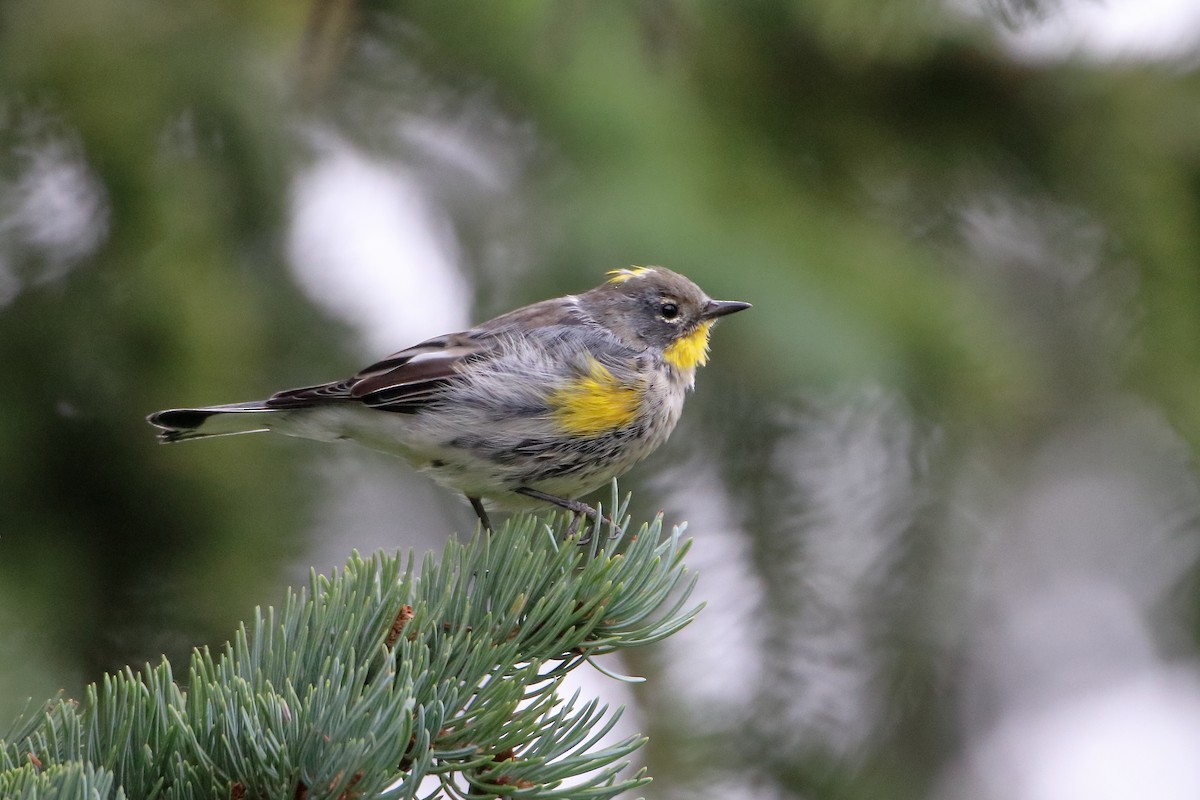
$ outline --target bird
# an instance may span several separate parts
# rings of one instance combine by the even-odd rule
[[[486,531],[494,530],[487,509],[510,511],[555,505],[575,515],[569,533],[575,533],[582,518],[600,519],[597,510],[579,499],[623,474],[664,444],[680,419],[686,394],[693,389],[696,369],[707,362],[711,329],[718,319],[751,307],[747,302],[713,300],[687,277],[660,266],[635,266],[610,271],[596,288],[523,306],[466,330],[433,337],[382,359],[346,379],[276,392],[264,400],[158,411],[146,417],[163,444],[265,431],[321,441],[347,440],[400,457],[439,484],[464,495]]]

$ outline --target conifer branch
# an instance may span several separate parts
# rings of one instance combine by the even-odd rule
[[[661,517],[629,536],[630,525],[595,525],[586,543],[559,539],[567,520],[520,516],[492,535],[478,534],[466,545],[451,540],[439,561],[381,554],[364,559],[357,554],[330,576],[312,574],[307,589],[289,592],[280,608],[258,609],[219,652],[197,648],[180,683],[167,662],[118,672],[89,687],[81,703],[60,698],[17,720],[0,744],[0,797],[181,798],[378,798],[451,797],[608,798],[648,781],[642,772],[623,778],[628,756],[645,742],[639,735],[600,747],[622,711],[559,693],[564,675],[596,655],[657,641],[686,625],[700,609],[686,604],[695,578],[686,575],[681,527],[663,537]]]

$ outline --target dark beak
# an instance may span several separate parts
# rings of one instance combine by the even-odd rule
[[[738,301],[720,301],[710,300],[702,313],[703,319],[713,319],[734,313],[751,307],[750,303]]]

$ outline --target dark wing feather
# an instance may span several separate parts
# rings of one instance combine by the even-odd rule
[[[359,402],[380,410],[407,413],[414,413],[438,397],[442,386],[460,376],[460,367],[465,361],[480,358],[491,352],[497,338],[531,330],[587,324],[591,321],[581,314],[574,298],[558,298],[537,303],[500,316],[468,331],[438,336],[391,355],[346,380],[279,392],[266,401],[269,408],[291,409],[346,402]]]
[[[352,396],[369,406],[380,410],[409,413],[415,412],[435,398],[443,385],[459,376],[458,366],[466,359],[477,357],[488,350],[488,338],[477,331],[444,335],[428,340],[391,356],[363,370],[354,378],[350,391]]]
[[[439,336],[398,352],[364,369],[353,377],[340,381],[278,392],[267,401],[268,407],[275,409],[294,409],[343,402],[359,402],[380,410],[413,413],[436,397],[439,388],[458,375],[456,368],[464,359],[479,355],[487,349],[486,337],[475,332]]]
[[[270,409],[297,409],[352,399],[350,389],[353,379],[347,379],[341,381],[280,391],[272,395],[264,404]]]

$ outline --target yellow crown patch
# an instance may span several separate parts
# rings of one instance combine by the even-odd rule
[[[606,273],[609,277],[607,282],[611,284],[621,284],[635,277],[654,271],[653,268],[641,266],[630,266],[632,267],[611,270]]]

